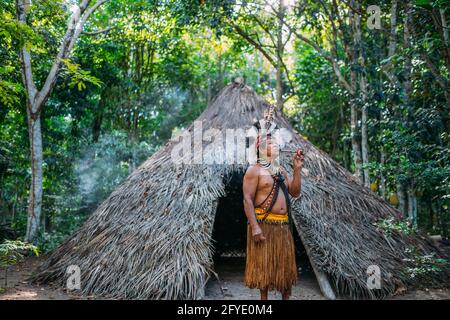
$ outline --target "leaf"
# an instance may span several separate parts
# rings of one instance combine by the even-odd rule
[[[429,7],[427,8],[431,7],[431,1],[429,0],[415,0],[415,4],[418,6],[423,7]]]
[[[86,84],[85,86],[84,82],[80,81],[77,85],[78,85],[78,90],[80,91],[86,88]]]

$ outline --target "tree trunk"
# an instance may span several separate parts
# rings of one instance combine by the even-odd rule
[[[354,99],[350,99],[351,119],[351,136],[352,150],[355,167],[355,175],[362,183],[363,181],[362,166],[361,149],[358,137],[358,120],[357,107]]]
[[[97,109],[95,113],[94,118],[92,125],[92,140],[94,143],[98,142],[101,132],[101,128],[103,121],[103,114],[104,106],[103,108],[104,103],[102,98],[99,103],[98,109]]]
[[[362,159],[364,178],[364,185],[368,188],[370,188],[370,178],[368,164],[369,166],[369,155],[368,132],[368,106],[367,81],[366,77],[363,73],[361,76],[360,83],[362,98],[362,103],[363,103],[361,115],[361,145]]]
[[[208,106],[211,101],[212,97],[212,86],[211,82],[212,82],[210,75],[207,76],[208,81],[207,79],[207,86],[206,99]]]
[[[276,105],[278,109],[279,110],[283,111],[284,102],[283,99],[282,77],[282,73],[281,68],[279,65],[276,70]]]
[[[397,45],[397,12],[398,2],[397,0],[393,0],[391,6],[390,28],[389,43],[388,49],[387,62],[382,69],[390,81],[392,85],[398,86],[398,79],[394,72],[393,67],[392,57],[395,53]]]
[[[411,47],[411,35],[410,31],[411,17],[411,9],[409,3],[407,9],[408,11],[404,21],[404,45],[405,51],[404,58],[405,62],[404,67],[404,76],[405,80],[403,81],[404,97],[404,103],[405,107],[409,109],[410,99],[412,91],[412,84],[411,80],[412,68],[412,59],[411,55],[409,51]]]
[[[30,110],[37,110],[36,106],[27,109],[30,147],[31,169],[31,184],[28,205],[28,215],[27,228],[25,238],[26,241],[34,243],[38,232],[40,223],[42,210],[43,178],[43,170],[42,168],[43,160],[42,137],[41,132],[41,122],[40,115],[34,116]]]
[[[359,70],[358,74],[359,78],[359,87],[361,95],[362,106],[361,115],[361,148],[363,171],[363,177],[364,185],[368,188],[370,188],[370,183],[369,170],[367,167],[369,163],[368,129],[367,127],[368,117],[368,112],[367,108],[368,100],[367,81],[365,69],[365,58],[364,47],[362,42],[361,25],[361,16],[359,12],[355,12],[354,17],[354,44],[355,50],[354,59],[354,63],[359,65]],[[359,11],[361,8],[359,2],[355,0],[355,10]]]
[[[350,63],[354,65],[350,67],[350,92],[352,93],[352,97],[350,99],[350,106],[351,116],[350,114],[351,134],[352,150],[355,168],[355,176],[359,179],[361,183],[364,183],[364,178],[362,170],[362,158],[360,138],[358,124],[358,108],[357,103],[358,75],[355,67],[358,63],[358,58],[356,28],[356,17],[358,13],[353,14],[351,11],[349,14],[349,23],[353,30],[353,37],[352,50],[347,50],[347,56]],[[355,4],[352,2],[353,6]]]
[[[225,70],[225,66],[223,60],[224,60],[222,56],[222,51],[221,51],[218,57],[218,62],[219,66],[217,84],[216,82],[214,86],[213,84],[213,89],[211,98],[212,100],[212,96],[214,96],[221,90],[225,83],[224,84]]]
[[[385,152],[383,147],[381,147],[380,164],[381,162],[382,168],[380,175],[380,187],[381,197],[384,199],[386,199],[386,178],[384,170],[385,160]]]
[[[406,199],[405,192],[403,186],[400,182],[397,182],[397,191],[398,203],[398,208],[404,218],[406,211]]]
[[[417,225],[417,199],[415,193],[415,189],[413,186],[409,186],[407,193],[408,197],[408,219],[412,225],[416,227]]]
[[[101,130],[101,126],[103,118],[103,116],[101,113],[97,113],[99,114],[96,114],[93,122],[92,135],[92,140],[94,143],[98,142],[100,136]]]
[[[411,4],[409,1],[407,4],[407,13],[404,22],[404,46],[405,50],[404,59],[405,60],[404,67],[404,79],[403,83],[404,95],[403,101],[405,109],[408,111],[406,118],[409,127],[413,125],[414,120],[411,114],[411,107],[412,83],[411,78],[413,65],[412,64],[412,59],[411,55],[409,51],[411,47],[411,25],[412,19]],[[417,200],[415,195],[415,191],[413,185],[409,185],[407,190],[408,202],[408,219],[413,226],[417,226]]]
[[[444,42],[443,51],[443,55],[445,60],[448,73],[449,75],[450,73],[450,41],[448,27],[445,9],[441,8],[439,9],[440,25],[441,26],[440,30],[442,34],[443,44]]]
[[[42,167],[43,159],[41,125],[41,112],[55,85],[62,67],[62,60],[69,57],[77,40],[81,33],[84,25],[91,14],[100,6],[109,0],[98,0],[91,6],[91,0],[84,0],[78,5],[74,3],[71,7],[71,14],[67,22],[67,26],[66,31],[52,65],[40,90],[37,89],[33,77],[33,72],[31,54],[30,50],[25,45],[20,51],[21,68],[22,78],[27,97],[27,114],[30,145],[31,171],[32,176],[30,189],[28,209],[28,219],[25,240],[29,242],[35,242],[39,227],[42,209],[43,176]],[[21,0],[15,0],[16,6],[17,21],[23,25],[27,25],[27,14],[29,7],[29,1]]]
[[[276,69],[276,105],[279,110],[283,111],[284,102],[283,95],[282,75],[283,73],[283,63],[282,59],[284,50],[283,37],[283,27],[286,8],[284,2],[284,0],[280,0],[279,5],[278,19],[277,42],[277,46]]]
[[[432,230],[435,224],[434,223],[434,214],[433,207],[431,199],[430,198],[427,202],[429,211],[429,218],[430,220],[428,225],[428,229],[431,230]]]
[[[349,153],[347,147],[347,143],[348,142],[344,141],[342,149],[343,155],[343,164],[345,168],[349,170],[350,168],[351,159],[349,159],[348,155]],[[344,120],[345,122],[344,110],[342,104],[340,104],[340,110],[339,114],[340,114],[339,120],[341,129],[344,130]]]
[[[257,71],[257,78],[256,82],[258,86],[261,86],[262,82],[262,75],[264,71],[263,68],[263,59],[260,54],[259,52],[255,52],[254,56],[255,56],[254,60],[257,67],[256,69]]]

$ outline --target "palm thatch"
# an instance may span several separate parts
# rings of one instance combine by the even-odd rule
[[[64,285],[67,279],[66,268],[71,265],[79,265],[81,272],[81,293],[120,298],[153,299],[199,299],[203,297],[205,285],[212,273],[214,244],[211,237],[219,197],[225,197],[227,178],[234,172],[243,172],[246,166],[237,164],[207,165],[175,165],[171,159],[171,152],[177,142],[170,141],[132,173],[98,208],[79,230],[49,256],[32,278],[37,282],[51,282]],[[433,271],[415,279],[408,276],[407,268],[417,267],[417,257],[433,254],[438,258],[443,255],[421,234],[407,235],[395,230],[388,232],[375,224],[390,217],[399,218],[399,212],[374,193],[362,186],[354,176],[296,132],[288,147],[300,147],[306,150],[301,198],[293,202],[293,213],[296,227],[301,233],[304,246],[309,249],[309,258],[330,280],[336,292],[356,298],[375,298],[392,294],[398,286],[408,286],[420,283],[449,283],[449,270]],[[235,82],[223,88],[197,120],[202,121],[203,129],[247,128],[263,116],[266,102],[249,87],[239,82]],[[367,286],[367,267],[375,264],[381,268],[381,289],[369,290]],[[276,113],[275,120],[279,126],[295,131],[283,115]],[[283,167],[292,174],[291,157],[282,160]],[[193,134],[192,125],[186,131]]]

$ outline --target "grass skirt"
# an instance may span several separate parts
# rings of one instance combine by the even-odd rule
[[[250,288],[254,288],[274,290],[291,294],[291,289],[297,280],[297,271],[295,257],[295,250],[293,237],[288,223],[259,223],[266,240],[261,243],[255,243],[252,236],[250,224],[247,224],[247,241],[246,256],[245,285]]]

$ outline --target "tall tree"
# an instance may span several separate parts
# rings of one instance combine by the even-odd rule
[[[365,77],[365,64],[363,58],[363,50],[364,45],[361,35],[361,8],[355,1],[341,3],[334,0],[330,2],[321,0],[317,2],[307,1],[297,13],[302,13],[321,16],[321,19],[303,19],[301,15],[297,14],[297,19],[286,24],[298,39],[313,47],[318,53],[331,63],[339,84],[347,91],[350,108],[350,122],[352,151],[356,177],[368,187],[370,184],[368,168],[363,170],[363,165],[367,166],[369,159],[368,153],[367,116],[367,108],[364,114],[364,135],[360,135],[359,120],[359,115],[361,108],[360,100],[362,91],[362,97],[367,101],[367,81]],[[314,31],[313,37],[305,35],[291,26],[292,22]]]
[[[261,1],[245,2],[239,3],[234,13],[231,18],[227,19],[236,33],[262,54],[273,67],[275,71],[275,99],[277,108],[282,111],[285,103],[294,95],[294,88],[288,67],[285,61],[286,51],[286,47],[291,39],[294,31],[286,28],[286,21],[288,21],[291,12],[286,0],[279,0],[270,2],[263,0]]]
[[[32,54],[26,44],[20,51],[23,84],[26,92],[28,127],[29,133],[31,164],[31,183],[29,197],[28,216],[27,229],[25,239],[30,242],[35,241],[40,223],[42,210],[43,182],[43,152],[41,126],[41,114],[47,100],[51,94],[56,83],[65,59],[69,58],[80,35],[86,22],[95,10],[109,0],[99,0],[95,1],[87,0],[83,0],[80,4],[71,3],[66,3],[67,7],[70,6],[71,14],[67,22],[66,31],[52,65],[41,88],[37,88],[34,78],[34,70],[32,64]],[[24,25],[28,24],[27,15],[31,7],[31,0],[16,0],[17,20]]]

